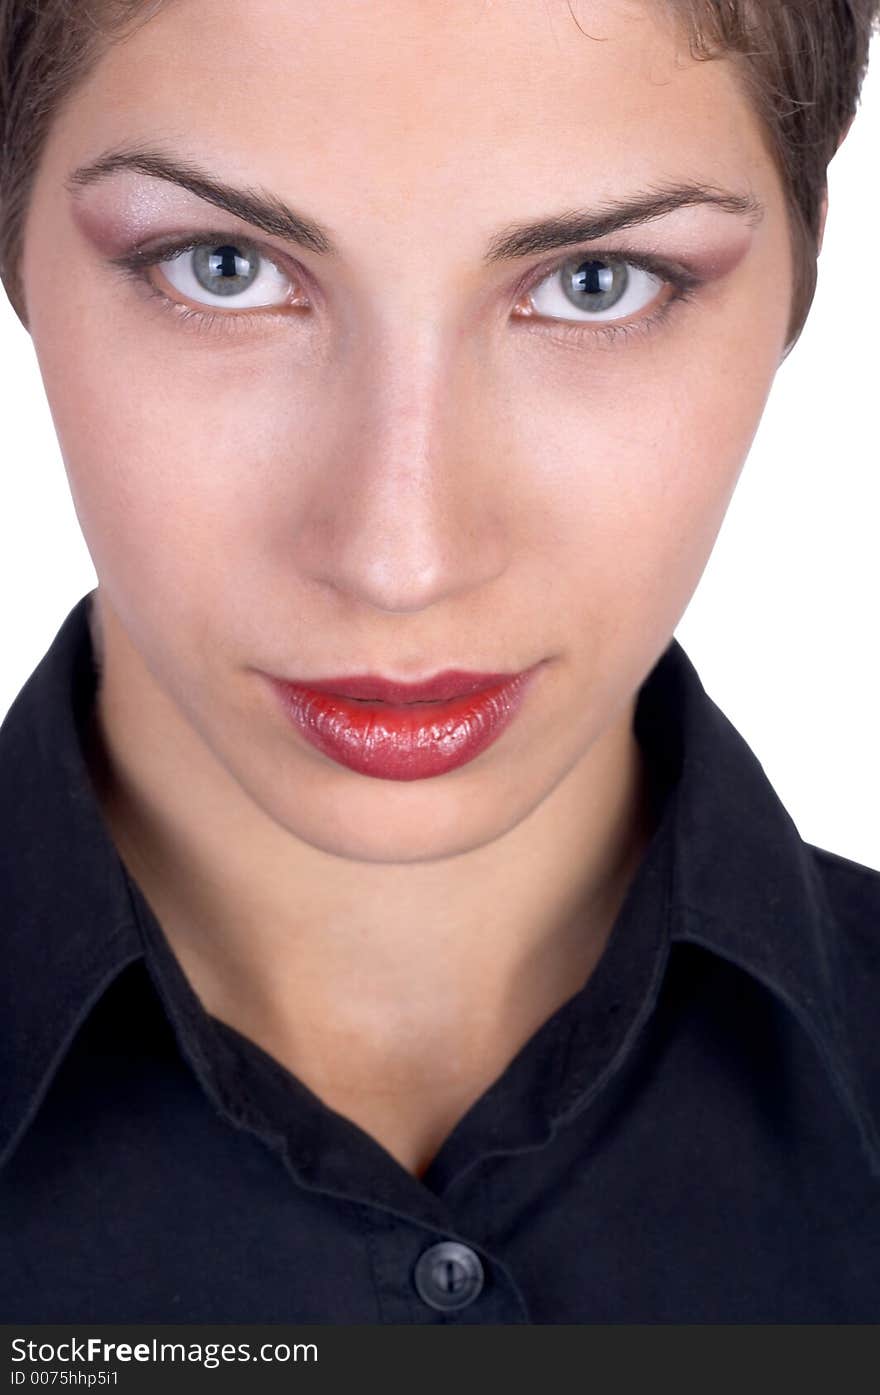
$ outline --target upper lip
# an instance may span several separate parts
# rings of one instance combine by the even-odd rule
[[[311,690],[343,697],[376,700],[399,705],[422,701],[436,701],[472,694],[519,677],[519,672],[490,673],[455,669],[446,669],[418,682],[406,682],[388,679],[373,674],[340,676],[336,678],[280,681]]]

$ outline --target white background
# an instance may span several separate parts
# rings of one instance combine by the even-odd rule
[[[877,443],[880,307],[880,41],[875,40],[861,110],[829,173],[830,209],[816,297],[804,334],[778,373],[765,414],[708,567],[676,632],[707,690],[748,742],[806,840],[880,870],[880,625],[880,454]],[[0,585],[2,628],[0,659],[0,717],[43,655],[71,607],[97,581],[75,514],[30,339],[0,293],[0,377],[3,453],[0,474]]]

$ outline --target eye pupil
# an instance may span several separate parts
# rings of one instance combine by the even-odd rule
[[[564,269],[563,284],[567,298],[579,308],[596,311],[612,307],[624,295],[628,282],[628,273],[626,263],[590,259],[577,262]]]
[[[245,264],[245,259],[240,257],[232,247],[226,246],[211,253],[209,257],[209,263],[212,272],[224,276],[242,275]]]
[[[222,295],[232,294],[246,288],[257,276],[256,258],[243,253],[239,247],[227,245],[197,247],[193,253],[193,271],[201,286],[210,293]]]

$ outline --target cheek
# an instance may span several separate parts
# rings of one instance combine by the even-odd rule
[[[114,321],[86,314],[75,317],[56,307],[46,334],[35,333],[41,369],[79,520],[99,575],[112,591],[115,579],[138,577],[172,601],[182,587],[190,597],[201,591],[218,595],[238,567],[250,565],[255,549],[270,550],[282,491],[285,506],[296,510],[300,463],[316,396],[314,376],[282,351],[216,350],[216,346],[174,344],[171,330],[139,332],[132,316]]]
[[[700,343],[677,339],[675,349],[641,345],[634,350],[594,350],[581,354],[551,345],[544,354],[544,371],[523,379],[509,399],[516,406],[508,418],[511,447],[528,477],[521,495],[535,516],[544,519],[545,543],[556,559],[554,587],[557,602],[588,622],[592,633],[616,628],[625,615],[642,617],[645,627],[673,629],[704,569],[756,431],[774,375],[779,348],[774,328],[762,338],[746,331],[738,340],[734,330]]]
[[[127,578],[141,578],[144,590],[174,604],[179,595],[230,589],[234,567],[252,561],[248,550],[270,547],[272,519],[278,517],[278,491],[295,489],[311,403],[320,400],[308,340],[267,343],[259,348],[205,339],[174,324],[134,286],[87,254],[68,267],[45,211],[35,218],[28,246],[28,300],[33,341],[79,521],[97,571],[109,593]]]

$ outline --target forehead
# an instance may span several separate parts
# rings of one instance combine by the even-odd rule
[[[172,0],[127,40],[112,46],[75,95],[69,116],[77,160],[121,140],[157,139],[241,184],[255,184],[312,203],[328,221],[411,218],[450,228],[465,198],[470,219],[494,221],[507,192],[515,190],[520,215],[532,197],[536,208],[613,196],[619,189],[683,177],[743,183],[764,160],[763,135],[728,61],[695,62],[665,0],[361,0],[347,5],[338,0],[249,0],[234,23],[219,22],[215,0]]]

